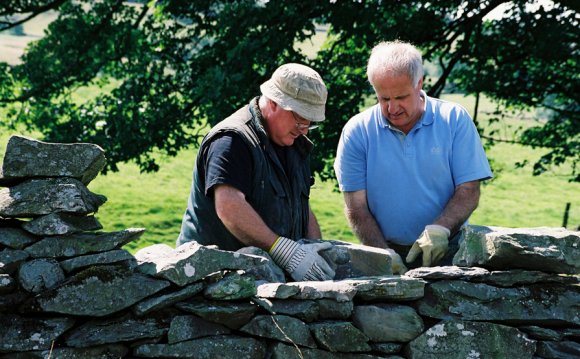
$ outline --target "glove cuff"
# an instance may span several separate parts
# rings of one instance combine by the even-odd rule
[[[269,253],[273,260],[282,268],[286,268],[290,262],[295,252],[300,245],[294,241],[288,238],[280,236],[274,243],[270,249]]]
[[[450,235],[451,234],[449,229],[443,226],[434,224],[432,225],[427,225],[425,228],[426,231],[430,231],[433,230],[435,231],[444,232],[448,238]]]

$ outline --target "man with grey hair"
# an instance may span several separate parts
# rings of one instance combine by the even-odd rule
[[[321,230],[309,204],[310,187],[313,181],[310,169],[310,153],[313,146],[306,134],[324,120],[327,89],[319,74],[307,66],[292,63],[279,66],[270,79],[261,85],[262,96],[255,97],[245,106],[215,126],[205,137],[198,152],[190,195],[177,245],[192,241],[206,245],[215,244],[221,249],[234,251],[246,246],[255,246],[268,251],[274,261],[296,280],[324,280],[333,279],[335,273],[318,252],[332,246],[329,242],[304,244],[296,241],[300,239],[321,239]]]
[[[413,45],[398,41],[381,43],[374,47],[368,62],[367,75],[378,100],[378,104],[351,118],[343,129],[339,143],[334,167],[345,202],[345,212],[353,231],[363,244],[390,249],[394,272],[404,273],[407,269],[400,257],[405,257],[409,267],[441,265],[449,265],[458,246],[460,229],[478,205],[480,194],[480,181],[491,178],[492,174],[474,123],[466,110],[457,104],[429,97],[423,90],[423,71],[421,54]],[[422,262],[417,258],[422,253]]]

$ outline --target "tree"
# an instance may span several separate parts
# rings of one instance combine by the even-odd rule
[[[0,65],[0,103],[12,106],[11,119],[40,130],[48,141],[85,141],[99,144],[107,151],[110,169],[115,170],[118,162],[135,160],[144,171],[158,168],[152,155],[156,150],[171,155],[201,139],[203,126],[215,124],[258,94],[258,87],[283,62],[298,62],[310,65],[322,75],[329,88],[327,119],[321,129],[310,133],[317,145],[314,169],[325,178],[333,178],[332,161],[342,126],[373,93],[364,75],[369,51],[377,42],[396,38],[412,42],[423,50],[425,60],[438,65],[441,71],[425,86],[429,94],[437,96],[448,86],[468,94],[485,95],[497,100],[502,109],[533,107],[550,109],[551,119],[542,126],[526,131],[518,140],[525,144],[551,148],[535,167],[536,175],[550,166],[570,162],[574,169],[571,180],[580,181],[576,168],[580,155],[578,96],[579,73],[578,54],[579,22],[578,3],[574,1],[555,1],[551,7],[533,6],[534,0],[499,1],[491,0],[478,2],[453,0],[419,1],[322,1],[292,2],[253,0],[225,1],[198,0],[191,2],[171,0],[143,2],[70,0],[35,1],[6,0],[0,7],[0,18],[13,19],[20,14],[20,22],[47,9],[58,10],[60,17],[49,26],[46,36],[28,47],[21,66]],[[328,25],[328,40],[315,57],[308,57],[294,46],[315,36],[319,24]],[[114,84],[113,89],[83,103],[76,101],[73,92],[81,86]],[[500,6],[505,6],[507,16],[499,18],[485,17]],[[0,22],[0,31],[15,26],[16,22]]]

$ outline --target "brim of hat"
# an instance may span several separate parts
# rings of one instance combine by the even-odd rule
[[[275,102],[284,109],[288,111],[293,111],[305,119],[314,122],[320,122],[325,120],[325,104],[314,104],[298,100],[288,95],[281,91],[276,87],[271,79],[262,84],[260,87],[262,94]]]

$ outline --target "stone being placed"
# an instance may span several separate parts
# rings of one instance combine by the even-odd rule
[[[478,266],[494,270],[525,269],[556,273],[563,273],[576,274],[580,273],[580,232],[568,230],[564,228],[551,228],[547,227],[531,228],[513,228],[474,226],[467,226],[464,231],[464,240],[453,259],[453,264],[458,266],[467,267]]]
[[[71,177],[77,179],[86,185],[104,168],[106,161],[104,150],[96,144],[80,143],[65,144],[59,143],[48,143],[21,136],[12,136],[8,142],[5,153],[2,167],[0,167],[0,186],[7,186],[25,179],[36,177]]]
[[[12,187],[0,189],[0,216],[18,218],[25,218],[36,217],[53,213],[58,212],[74,213],[80,215],[84,215],[96,212],[101,205],[105,203],[107,199],[105,196],[96,194],[88,190],[84,184],[77,180],[72,178],[49,178],[45,179],[33,179],[27,180]]]

